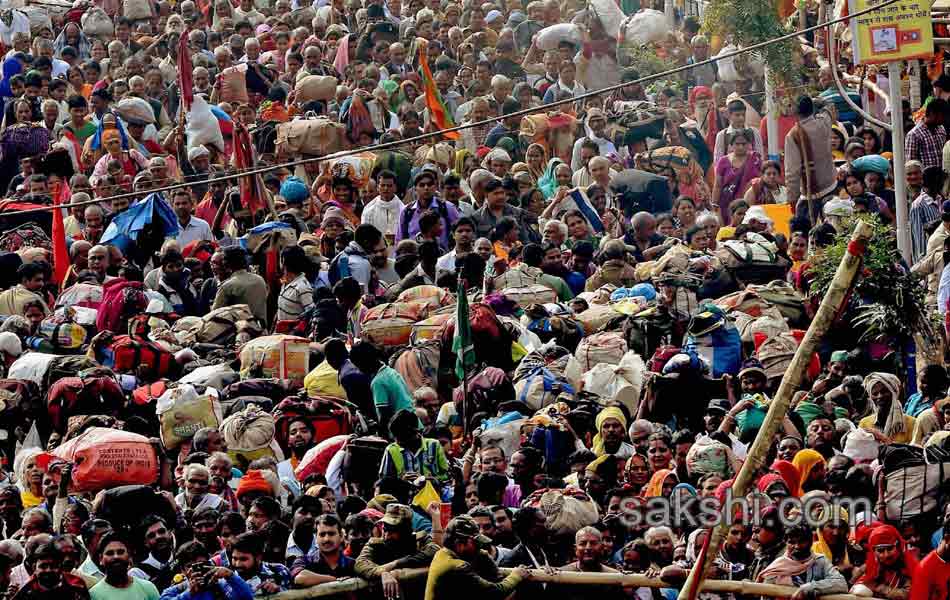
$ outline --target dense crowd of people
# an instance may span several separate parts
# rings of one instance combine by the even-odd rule
[[[898,337],[866,315],[868,307],[909,289],[901,309],[937,323],[950,302],[949,84],[940,53],[905,72],[923,108],[887,95],[883,71],[836,84],[833,69],[849,70],[847,56],[828,56],[827,34],[808,34],[778,90],[776,128],[766,123],[762,64],[755,54],[709,61],[738,47],[702,22],[702,3],[676,2],[672,13],[645,0],[560,1],[336,0],[306,5],[295,0],[79,0],[71,5],[51,0],[0,9],[3,117],[0,126],[0,370],[0,593],[7,600],[242,600],[361,577],[369,586],[339,594],[400,599],[491,598],[676,598],[694,566],[709,561],[708,579],[789,585],[791,600],[846,593],[889,600],[950,599],[950,516],[946,500],[950,402],[940,326]],[[881,271],[910,288],[853,287],[817,350],[764,457],[748,454],[828,284],[824,271],[860,218],[878,225],[871,253],[895,257]],[[656,588],[573,580],[571,573],[641,573],[662,581]],[[885,119],[903,101],[906,137],[898,140],[863,117]],[[898,208],[907,210],[911,253],[895,252]],[[893,144],[904,144],[905,196],[896,196]],[[716,519],[725,519],[726,535],[715,555],[706,553]],[[733,489],[744,462],[758,466],[749,491]],[[684,65],[683,74],[646,80],[661,70]],[[740,598],[743,593],[701,591],[699,597]]]

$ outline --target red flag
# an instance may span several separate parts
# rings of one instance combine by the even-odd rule
[[[702,582],[705,578],[705,572],[697,570],[695,578],[690,583],[686,596],[687,600],[696,600],[701,587]],[[707,557],[710,543],[714,531],[709,530],[701,547],[696,563],[701,569],[705,567]]]
[[[69,185],[64,181],[61,186],[60,191],[54,198],[54,207],[52,218],[52,222],[54,281],[60,286],[65,280],[70,264],[69,256],[66,243],[66,236],[63,216],[61,207],[66,204],[71,195]]]
[[[251,169],[255,166],[255,161],[253,145],[248,129],[241,123],[235,120],[233,138],[233,162],[235,167],[239,172]],[[266,210],[264,190],[262,188],[259,176],[255,175],[239,177],[240,198],[242,207],[250,210],[252,217],[260,210]]]
[[[187,30],[181,34],[179,41],[177,60],[178,76],[178,80],[182,104],[185,112],[189,111],[194,99],[193,84],[192,75],[193,69],[190,52],[188,45],[188,35],[190,30]]]
[[[431,122],[440,130],[454,128],[455,124],[451,115],[444,103],[432,76],[427,60],[425,45],[420,45],[419,60],[422,75],[426,106],[429,112]],[[444,137],[455,140],[461,139],[458,132],[445,132]]]

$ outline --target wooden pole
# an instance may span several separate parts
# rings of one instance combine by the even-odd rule
[[[623,573],[547,572],[543,570],[531,570],[531,580],[542,583],[573,585],[605,585],[629,587],[666,588],[675,587],[672,583],[643,575]],[[353,592],[369,588],[370,584],[365,580],[357,578],[348,578],[340,581],[322,584],[308,588],[287,591],[265,597],[269,600],[308,600]],[[702,583],[702,591],[785,598],[792,596],[798,588],[787,586],[738,581],[708,580]],[[428,568],[394,570],[395,577],[401,581],[415,579],[427,576]],[[824,600],[877,600],[877,599],[849,594],[833,594],[820,597]],[[500,569],[501,574],[507,574],[511,569]]]
[[[872,233],[872,226],[860,219],[856,224],[851,240],[815,316],[785,373],[775,397],[771,402],[763,423],[731,488],[732,498],[742,498],[746,495],[755,474],[764,463],[775,434],[784,420],[794,393],[799,387],[820,341],[833,323],[837,313],[857,275],[867,243]],[[712,529],[704,564],[695,563],[680,591],[678,600],[694,600],[687,597],[694,581],[701,583],[714,558],[718,556],[721,543],[729,526],[729,517],[724,510],[719,525]]]

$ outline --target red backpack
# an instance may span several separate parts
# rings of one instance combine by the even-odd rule
[[[662,373],[663,368],[670,359],[682,351],[680,347],[669,345],[663,345],[656,349],[653,355],[647,363],[648,370],[655,373]]]
[[[52,429],[60,433],[65,433],[69,418],[78,415],[117,415],[125,403],[125,397],[121,388],[114,378],[107,376],[93,376],[91,377],[66,377],[59,380],[51,387],[47,397],[47,411]]]
[[[104,349],[105,357],[103,364],[109,366],[118,373],[136,373],[140,367],[145,367],[154,378],[168,377],[177,366],[173,354],[161,346],[148,340],[138,339],[124,335],[115,337],[110,345]]]

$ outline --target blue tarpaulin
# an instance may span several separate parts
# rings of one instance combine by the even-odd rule
[[[139,233],[148,225],[157,220],[163,230],[163,237],[175,237],[179,232],[178,219],[162,194],[158,193],[152,193],[145,198],[133,204],[125,211],[115,217],[105,231],[100,241],[101,244],[113,245],[127,255],[137,239]]]

